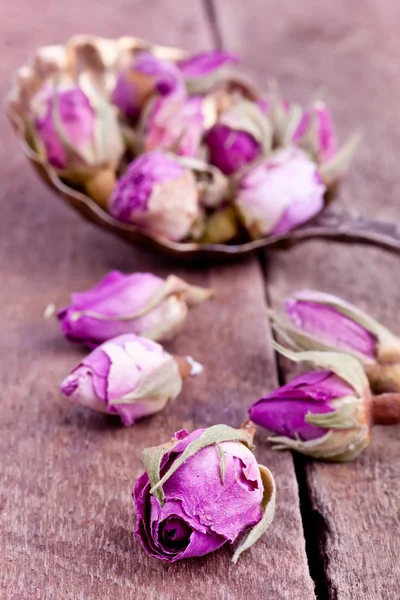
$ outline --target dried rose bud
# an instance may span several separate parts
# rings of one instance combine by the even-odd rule
[[[67,178],[73,182],[83,184],[91,197],[104,207],[115,186],[117,165],[124,151],[123,141],[114,108],[103,99],[101,95],[92,89],[86,93],[76,85],[63,85],[53,86],[47,85],[33,98],[31,107],[34,141],[38,151],[57,171],[61,177]]]
[[[285,356],[297,362],[306,362],[323,369],[303,374],[259,400],[249,410],[250,418],[257,424],[274,433],[269,439],[274,445],[275,449],[292,449],[317,459],[342,462],[353,460],[370,442],[372,425],[377,424],[389,425],[400,422],[400,395],[390,394],[371,396],[369,385],[361,364],[352,356],[331,352],[291,352],[274,343],[275,349]]]
[[[190,359],[176,358],[169,354],[156,342],[139,337],[133,334],[126,334],[113,339],[96,348],[64,379],[61,385],[61,392],[73,401],[96,411],[118,415],[125,426],[131,426],[136,420],[160,411],[173,399],[177,397],[182,387],[182,379],[191,374],[201,372],[201,366]]]
[[[300,349],[313,350],[339,350],[353,355],[362,362],[372,388],[376,392],[385,392],[400,391],[400,339],[394,335],[390,331],[367,314],[351,304],[339,298],[332,295],[314,291],[299,291],[286,300],[285,310],[290,321],[281,320],[274,312],[270,313],[275,328]]]
[[[175,64],[169,61],[163,60],[148,52],[141,52],[133,63],[119,75],[112,97],[114,104],[130,119],[135,120],[139,117],[141,110],[149,98],[154,94],[165,95],[184,87],[182,76],[179,70]]]
[[[257,104],[244,99],[240,99],[221,115],[216,123],[208,132],[205,137],[205,143],[209,151],[210,162],[220,169],[224,174],[229,175],[235,173],[245,166],[252,162],[263,153],[267,153],[271,150],[272,142],[272,129],[269,121]]]
[[[181,559],[205,555],[216,550],[228,542],[232,545],[248,528],[252,528],[233,554],[233,562],[237,561],[241,553],[255,543],[268,527],[273,518],[275,506],[275,484],[269,469],[258,464],[252,452],[253,427],[237,430],[225,425],[216,425],[206,429],[199,429],[190,434],[185,430],[177,431],[169,442],[157,447],[144,449],[143,458],[146,471],[137,481],[134,490],[134,498],[137,516],[136,535],[147,553],[151,556],[167,562],[174,562]]]
[[[286,139],[287,143],[295,143],[305,150],[320,167],[320,174],[327,188],[336,186],[346,174],[349,168],[361,138],[358,133],[351,136],[345,144],[338,149],[335,130],[330,111],[326,104],[318,100],[309,108],[300,113],[296,111],[290,116],[284,120],[286,129]],[[297,119],[297,125],[293,126]]]
[[[336,135],[330,110],[323,102],[317,101],[308,109],[304,110],[299,123],[294,132],[292,141],[311,153],[319,164],[323,163],[330,159],[337,151],[337,146]]]
[[[239,182],[235,203],[245,226],[252,238],[256,239],[263,236],[284,234],[310,219],[321,211],[324,205],[324,197],[325,187],[318,173],[316,165],[307,156],[302,150],[292,147],[278,152],[263,162],[250,169]]]
[[[233,66],[237,64],[238,59],[235,55],[221,51],[210,51],[208,52],[201,52],[178,62],[177,64],[185,80],[189,93],[194,94],[202,94],[208,91],[217,83],[228,77],[231,71]]]
[[[274,444],[276,449],[292,449],[319,459],[335,461],[348,461],[354,459],[370,442],[370,421],[369,408],[371,396],[368,383],[361,365],[355,358],[337,353],[325,352],[315,352],[293,353],[274,343],[274,347],[284,355],[296,361],[307,361],[325,370],[303,374],[262,398],[251,407],[249,413],[255,423],[273,432],[274,436],[268,439]]]
[[[188,313],[188,307],[199,304],[212,297],[213,291],[190,285],[172,274],[165,280],[150,273],[135,273],[127,276],[117,271],[113,271],[94,287],[86,292],[72,294],[72,305],[59,311],[58,315],[63,333],[70,341],[84,343],[91,347],[122,334],[132,333],[157,341],[172,339],[182,329]]]
[[[195,177],[190,169],[186,169],[170,156],[160,151],[154,151],[142,155],[130,164],[126,173],[118,182],[114,193],[110,201],[109,210],[112,215],[119,220],[133,224],[161,237],[176,241],[181,240],[189,235],[191,229],[198,217],[199,209],[199,200]]]
[[[180,93],[174,93],[153,99],[144,111],[140,126],[140,135],[144,151],[150,151],[159,149],[168,150],[178,155],[191,157],[199,154],[201,141],[204,130],[204,124],[205,118],[203,108],[203,99],[197,96],[188,98]]]

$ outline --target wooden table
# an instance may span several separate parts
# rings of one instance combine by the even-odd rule
[[[28,167],[2,115],[1,134],[1,365],[0,589],[3,600],[259,600],[396,600],[400,598],[399,461],[400,428],[375,429],[373,444],[354,464],[342,465],[317,464],[286,453],[274,453],[258,436],[257,459],[274,470],[278,488],[278,511],[270,531],[233,567],[228,549],[201,559],[168,566],[146,557],[133,535],[134,513],[130,498],[132,485],[142,469],[141,454],[143,447],[160,443],[181,427],[191,429],[220,422],[239,426],[251,402],[278,384],[277,363],[270,346],[270,329],[265,310],[267,305],[279,306],[287,293],[306,287],[336,293],[358,304],[400,334],[398,311],[400,305],[399,258],[374,249],[311,241],[291,251],[271,252],[234,265],[184,269],[161,258],[143,254],[81,220],[40,183]],[[399,35],[400,4],[394,0],[338,0],[332,4],[313,0],[135,0],[50,2],[15,0],[1,4],[1,91],[4,96],[12,73],[36,46],[63,41],[75,33],[87,32],[112,37],[128,33],[195,50],[220,46],[241,54],[245,65],[260,85],[269,77],[278,77],[288,97],[306,102],[322,84],[334,112],[342,138],[361,125],[365,138],[352,172],[342,189],[340,202],[379,219],[399,219],[399,138],[400,106]],[[164,276],[173,270],[197,283],[216,287],[217,298],[193,312],[186,328],[170,349],[193,356],[205,364],[205,375],[186,384],[184,396],[161,414],[128,430],[117,426],[107,418],[76,407],[61,398],[58,384],[82,354],[62,339],[56,323],[42,318],[47,303],[66,304],[71,291],[87,289],[114,267],[123,271],[150,270]]]

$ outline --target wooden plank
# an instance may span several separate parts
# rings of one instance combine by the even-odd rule
[[[176,267],[163,259],[142,253],[82,221],[39,183],[27,166],[4,118],[1,123],[0,173],[2,214],[0,244],[1,299],[2,328],[0,378],[2,390],[0,448],[3,464],[0,485],[0,587],[5,598],[24,600],[115,600],[131,598],[138,600],[200,600],[241,600],[249,597],[300,600],[310,600],[314,597],[305,554],[296,481],[291,456],[274,454],[260,444],[258,459],[276,472],[279,498],[277,518],[270,532],[233,567],[227,549],[208,557],[168,566],[146,556],[134,537],[134,513],[130,497],[132,485],[142,470],[141,449],[168,439],[172,432],[183,427],[192,429],[222,421],[237,426],[246,416],[246,408],[257,396],[275,384],[274,365],[268,342],[269,331],[265,315],[263,279],[255,259],[232,266],[179,270],[179,274],[197,283],[216,287],[217,299],[193,312],[186,329],[170,349],[197,357],[207,367],[203,376],[187,383],[183,396],[162,413],[127,430],[105,417],[73,406],[60,397],[59,382],[79,360],[83,352],[62,340],[56,323],[41,318],[47,303],[66,304],[70,291],[87,289],[113,268],[125,271],[150,270],[164,276]],[[31,7],[21,0],[15,0],[10,10],[0,9],[4,45],[0,68],[1,95],[5,94],[12,71],[24,62],[32,47],[61,40],[84,29],[97,34],[112,36],[129,31],[140,36],[193,49],[210,47],[211,40],[200,2],[182,3],[144,0],[109,4],[89,2],[46,3],[41,0]]]
[[[218,4],[223,38],[228,47],[244,55],[258,82],[262,83],[269,76],[278,77],[288,98],[306,101],[322,84],[326,89],[326,98],[333,110],[341,137],[360,126],[364,126],[364,140],[353,169],[340,194],[340,202],[373,218],[399,220],[398,190],[395,184],[397,175],[398,135],[394,125],[400,118],[398,99],[400,85],[393,36],[399,21],[399,5],[395,1],[359,3],[340,2],[327,4],[312,0],[296,3],[289,0],[252,0],[244,5],[220,0]],[[326,583],[318,597],[340,600],[392,600],[399,596],[400,582],[399,552],[400,466],[397,459],[400,437],[400,427],[389,429],[375,428],[372,446],[354,463],[347,465],[306,464],[307,485],[313,511],[312,520],[305,525],[306,533],[312,533],[320,521],[324,532],[319,549],[326,572],[318,574]],[[269,256],[268,291],[274,307],[280,307],[285,296],[298,289],[317,289],[339,295],[365,309],[399,334],[398,313],[400,294],[396,275],[399,271],[399,258],[374,249],[316,242],[310,242],[286,252],[277,252]]]

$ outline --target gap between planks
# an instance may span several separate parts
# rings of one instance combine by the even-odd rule
[[[211,35],[213,42],[215,48],[219,50],[223,48],[222,34],[219,26],[214,0],[202,0],[202,3],[205,14],[206,21],[210,29]]]
[[[300,511],[305,541],[307,559],[310,574],[315,586],[315,593],[318,600],[332,600],[332,595],[328,592],[330,585],[327,576],[325,565],[325,547],[328,525],[322,513],[314,508],[308,486],[306,466],[308,459],[293,452],[292,455],[298,488]],[[272,304],[267,283],[268,279],[267,260],[265,252],[261,250],[256,253],[263,276],[266,306],[272,309]],[[284,385],[286,381],[279,354],[273,349],[273,354],[277,380],[280,386]],[[278,341],[274,331],[269,320],[270,338]]]
[[[305,460],[292,454],[299,495],[299,505],[302,522],[309,573],[314,583],[316,597],[320,600],[329,600],[328,585],[324,563],[324,543],[327,524],[322,514],[312,508],[312,502],[308,489],[305,465]],[[214,0],[202,0],[205,16],[209,26],[214,45],[218,49],[223,49],[223,39]],[[264,253],[260,250],[257,254],[257,258],[263,278],[265,294],[266,307],[272,307],[268,291],[267,280],[267,272]],[[278,385],[283,385],[285,381],[278,354],[273,350],[274,363]],[[274,339],[274,333],[266,313],[266,318],[268,319],[271,339]]]

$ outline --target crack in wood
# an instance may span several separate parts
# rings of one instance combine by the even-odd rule
[[[312,505],[311,496],[308,488],[306,467],[307,459],[300,455],[293,453],[293,458],[298,488],[300,506],[300,510],[302,521],[308,562],[310,574],[314,582],[316,596],[318,600],[337,600],[337,590],[333,589],[332,585],[327,576],[326,565],[326,539],[329,532],[329,526],[323,514]]]
[[[292,453],[293,460],[298,488],[299,504],[305,542],[305,547],[310,575],[314,583],[317,600],[337,600],[337,594],[329,582],[326,574],[325,553],[326,539],[329,527],[322,513],[312,506],[312,502],[307,482],[306,461],[305,457]],[[265,292],[266,305],[272,309],[272,302],[268,287],[268,276],[267,259],[263,251],[258,251],[257,256],[263,276]],[[280,386],[286,383],[285,373],[278,353],[274,351],[274,357],[277,379]],[[275,333],[270,324],[271,339],[276,339]]]
[[[214,0],[202,0],[202,3],[207,21],[209,25],[214,45],[216,49],[222,49],[223,46],[222,37],[215,8]]]

